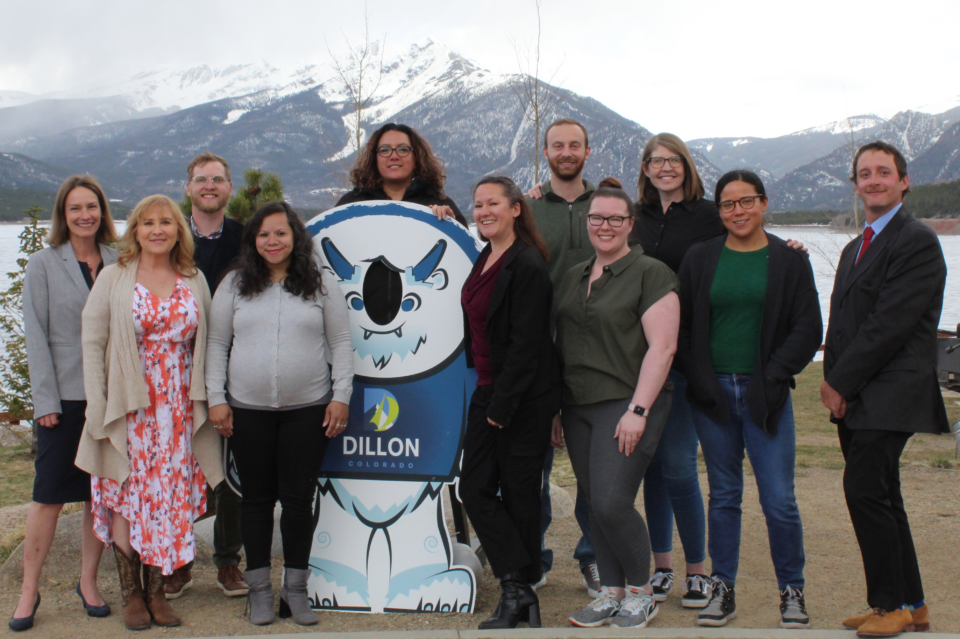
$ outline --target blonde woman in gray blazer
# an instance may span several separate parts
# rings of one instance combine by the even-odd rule
[[[47,240],[50,246],[32,255],[28,263],[23,291],[23,314],[35,418],[38,425],[38,452],[33,497],[26,524],[24,547],[24,575],[20,602],[10,622],[11,629],[24,630],[32,626],[33,616],[40,601],[38,585],[41,570],[54,538],[59,514],[65,503],[84,502],[81,574],[76,590],[90,616],[103,617],[111,612],[97,590],[97,570],[103,546],[94,536],[90,508],[90,476],[75,466],[74,461],[83,428],[86,403],[82,374],[81,313],[94,280],[102,267],[117,262],[117,251],[106,245],[117,241],[106,198],[100,185],[90,176],[74,176],[65,181],[58,192],[52,216],[53,224]]]

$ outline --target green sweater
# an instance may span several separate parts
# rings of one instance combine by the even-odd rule
[[[767,283],[769,247],[749,252],[738,252],[723,246],[710,291],[710,354],[714,372],[722,374],[752,374],[756,363]]]
[[[547,265],[554,290],[558,287],[565,274],[574,266],[591,259],[595,256],[595,250],[590,242],[586,226],[587,203],[596,187],[587,180],[583,180],[586,191],[573,202],[569,202],[554,193],[549,180],[541,184],[542,198],[538,200],[527,198],[533,214],[537,228],[544,239],[550,254]]]

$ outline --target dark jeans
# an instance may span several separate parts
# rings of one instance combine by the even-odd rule
[[[459,488],[460,496],[479,540],[489,560],[495,576],[499,578],[508,573],[520,573],[530,584],[540,580],[540,495],[544,451],[549,444],[550,424],[553,416],[546,402],[535,400],[520,404],[509,426],[502,429],[489,425],[486,415],[492,393],[491,386],[481,386],[476,389],[470,402]]]
[[[924,599],[921,577],[911,532],[900,488],[899,459],[911,433],[876,430],[851,430],[841,423],[838,427],[841,448],[846,462],[843,483],[848,508],[861,551],[867,585],[868,606],[891,611],[905,604],[912,605]]]
[[[274,411],[233,408],[234,430],[231,443],[243,492],[241,529],[248,571],[270,566],[275,504],[279,498],[282,508],[280,525],[285,568],[307,569],[315,524],[312,507],[320,469],[328,440],[322,425],[327,405],[318,405],[292,410]]]
[[[548,450],[544,460],[541,493],[541,566],[543,574],[549,572],[552,568],[554,557],[554,551],[545,547],[545,534],[552,522],[552,506],[549,487],[555,453],[555,449],[551,446]],[[581,536],[576,545],[573,556],[578,562],[581,570],[586,566],[597,562],[590,531],[589,504],[578,482],[574,514],[581,531]]]
[[[709,552],[712,562],[713,575],[729,585],[735,584],[738,569],[741,540],[742,501],[744,487],[743,470],[744,450],[749,457],[757,485],[761,507],[765,518],[772,561],[781,592],[788,585],[803,589],[805,560],[802,523],[795,496],[794,479],[796,444],[792,400],[788,397],[775,435],[769,435],[753,421],[746,403],[746,391],[750,381],[750,375],[717,374],[717,378],[728,402],[730,417],[726,423],[716,422],[699,410],[694,409],[695,422],[706,464],[710,491],[708,508]]]

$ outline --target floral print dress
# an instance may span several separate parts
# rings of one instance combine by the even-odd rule
[[[131,475],[121,484],[110,478],[91,477],[95,535],[107,544],[112,544],[111,511],[119,512],[130,524],[130,542],[145,564],[161,567],[163,575],[168,575],[194,558],[196,552],[193,521],[206,511],[205,478],[192,452],[193,404],[189,397],[193,360],[193,341],[198,324],[198,305],[188,286],[178,277],[173,293],[166,299],[161,299],[138,283],[134,291],[133,315],[139,353],[152,405],[127,414],[127,449]]]

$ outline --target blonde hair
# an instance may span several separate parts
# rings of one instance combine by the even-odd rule
[[[112,244],[118,241],[116,232],[109,208],[109,204],[102,188],[95,178],[89,175],[74,175],[64,181],[57,193],[52,214],[52,225],[46,239],[49,244],[56,247],[66,243],[69,239],[70,234],[66,219],[66,200],[69,194],[75,189],[81,187],[88,189],[94,193],[98,200],[101,213],[100,223],[94,240],[99,244]]]
[[[193,259],[194,246],[193,235],[177,203],[167,196],[158,194],[146,197],[137,204],[127,221],[126,229],[122,238],[122,250],[117,262],[122,267],[126,267],[131,262],[139,258],[141,254],[141,248],[136,239],[136,234],[141,219],[146,212],[156,207],[167,207],[178,227],[178,239],[170,253],[170,261],[175,270],[182,276],[194,276],[198,272]]]

